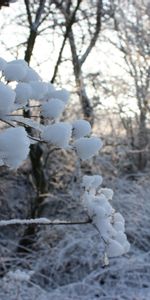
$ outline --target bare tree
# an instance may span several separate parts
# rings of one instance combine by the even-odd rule
[[[57,6],[61,11],[64,16],[66,23],[66,30],[68,34],[68,38],[70,46],[71,51],[73,68],[77,89],[83,113],[85,118],[89,120],[91,124],[94,122],[93,109],[92,104],[87,94],[86,87],[84,80],[83,71],[83,66],[88,56],[97,42],[101,28],[102,8],[102,0],[90,1],[78,1],[79,5],[78,9],[74,23],[76,30],[73,29],[73,26],[69,27],[73,6],[73,1],[69,0],[66,5],[56,0]],[[81,50],[84,49],[84,51]]]
[[[116,45],[120,50],[123,54],[127,69],[133,83],[134,95],[136,99],[139,112],[138,113],[138,119],[137,116],[137,112],[135,112],[138,130],[137,140],[135,138],[134,148],[139,149],[138,158],[138,168],[142,169],[145,167],[147,160],[145,149],[149,142],[148,137],[147,123],[147,119],[150,109],[149,105],[150,81],[150,59],[149,61],[150,49],[149,43],[150,37],[150,22],[149,18],[150,8],[148,1],[140,0],[129,1],[119,0],[110,0],[112,14],[114,21],[114,29],[116,30],[118,38]],[[128,86],[131,86],[130,82]]]

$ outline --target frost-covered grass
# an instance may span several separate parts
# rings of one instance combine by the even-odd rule
[[[25,299],[53,300],[94,300],[98,299],[117,300],[150,300],[150,236],[149,232],[150,224],[150,203],[149,199],[150,189],[149,183],[150,177],[148,173],[138,174],[135,180],[130,180],[123,176],[119,178],[107,175],[104,179],[103,186],[110,186],[114,191],[114,196],[112,201],[113,207],[123,214],[126,221],[126,232],[131,244],[131,252],[123,257],[110,259],[110,266],[103,267],[102,245],[96,230],[91,224],[83,225],[52,226],[54,227],[39,226],[33,244],[29,247],[28,252],[21,254],[16,252],[17,244],[19,240],[19,232],[22,236],[22,229],[17,228],[18,234],[13,234],[11,239],[11,228],[1,236],[2,247],[1,248],[1,266],[3,270],[3,276],[0,281],[0,300],[7,300]],[[72,198],[68,190],[62,195],[61,185],[59,190],[55,189],[55,194],[51,193],[43,206],[42,217],[54,216],[57,212],[57,217],[61,219],[78,218],[81,220],[84,216],[78,197]],[[13,177],[13,181],[11,175],[3,176],[2,186],[3,196],[7,193],[9,197],[5,198],[5,204],[1,194],[5,218],[9,205],[13,215],[17,205],[17,218],[27,205],[25,197],[25,178]],[[21,213],[21,218],[26,217],[27,211],[24,216]],[[22,199],[20,205],[18,198]],[[7,182],[7,190],[4,189]],[[4,209],[6,204],[8,208]]]

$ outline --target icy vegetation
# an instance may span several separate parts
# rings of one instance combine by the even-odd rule
[[[15,250],[21,233],[21,228],[17,226],[18,237],[14,235],[12,226],[9,230],[9,234],[3,230],[0,234],[1,240],[1,268],[3,267],[5,271],[3,276],[0,281],[0,300],[14,300],[18,297],[24,300],[37,299],[41,300],[45,299],[54,300],[94,300],[98,299],[105,300],[132,300],[136,299],[149,300],[150,294],[150,253],[149,249],[150,245],[149,236],[150,220],[149,216],[150,212],[150,206],[147,200],[150,192],[149,185],[149,176],[143,175],[142,180],[132,181],[121,178],[117,179],[114,177],[111,184],[115,191],[112,201],[116,209],[122,212],[126,220],[126,231],[131,243],[131,249],[128,255],[110,259],[110,265],[103,267],[103,248],[96,229],[90,224],[84,225],[52,227],[40,226],[38,232],[34,238],[35,242],[34,246],[23,256],[19,255]],[[6,215],[10,210],[14,214],[16,209],[18,218],[21,210],[25,218],[26,196],[27,192],[25,184],[25,177],[21,179],[19,173],[17,177],[12,179],[10,174],[8,179],[4,175],[1,181],[1,188],[3,185],[3,198],[1,194],[0,200],[3,204],[3,214],[7,202],[7,210]],[[72,199],[68,195],[57,192],[56,195],[49,195],[47,201],[47,216],[57,210],[57,217],[65,219],[69,212],[69,217],[78,216],[82,216],[82,209],[79,199]],[[11,203],[8,194],[11,193],[13,197]],[[14,230],[16,233],[16,226]]]
[[[134,205],[138,203],[142,212],[145,208],[141,204],[141,197],[137,185],[132,189],[128,182],[123,182],[123,186],[112,184],[111,188],[107,188],[101,175],[82,175],[78,173],[77,183],[73,190],[73,173],[67,180],[67,173],[64,165],[62,178],[63,184],[63,190],[54,188],[53,192],[46,195],[46,199],[41,205],[41,218],[29,219],[31,207],[34,203],[27,204],[30,198],[35,198],[35,191],[32,182],[27,181],[27,173],[28,163],[24,165],[22,173],[17,170],[28,157],[30,145],[39,142],[51,145],[53,150],[68,152],[70,166],[77,159],[78,165],[87,163],[101,150],[103,143],[101,139],[91,133],[91,126],[87,120],[78,120],[71,122],[61,121],[62,114],[67,106],[70,93],[64,89],[58,90],[51,84],[43,81],[37,72],[27,65],[24,60],[20,60],[8,62],[1,58],[0,63],[1,76],[0,91],[0,120],[3,126],[0,135],[0,153],[1,177],[0,185],[1,189],[0,202],[1,207],[0,214],[0,239],[1,243],[0,252],[0,274],[2,278],[0,282],[0,300],[33,299],[42,300],[46,299],[53,300],[93,300],[97,299],[124,300],[148,300],[150,296],[150,269],[149,236],[147,230],[148,223],[142,223],[136,239],[134,227],[134,221],[139,222]],[[37,228],[30,244],[24,245],[21,254],[18,245],[23,232],[23,227],[33,223]],[[23,109],[30,112],[31,119],[24,118]],[[59,158],[55,164],[55,155],[53,154],[52,162],[56,171]],[[90,174],[95,174],[94,164],[91,164]],[[126,232],[129,237],[129,242],[125,232],[125,221],[123,215],[127,218]],[[150,210],[147,204],[148,211],[143,214],[143,218],[149,216]],[[10,168],[9,174],[5,171],[5,166]],[[65,183],[68,179],[69,183],[65,192]],[[32,128],[30,135],[25,127]],[[137,244],[143,237],[142,246]],[[42,124],[36,120],[42,117]],[[130,250],[130,242],[134,242]],[[63,224],[65,219],[67,224]],[[145,198],[147,199],[148,191]]]

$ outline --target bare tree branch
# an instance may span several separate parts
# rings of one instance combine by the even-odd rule
[[[95,30],[92,38],[91,39],[89,44],[85,52],[82,56],[80,60],[80,64],[82,65],[85,61],[87,57],[91,51],[92,49],[95,45],[98,38],[99,34],[101,30],[101,24],[102,8],[102,0],[97,0],[97,6],[96,21]]]
[[[24,0],[27,13],[28,21],[31,29],[33,24],[32,20],[31,11],[30,12],[29,1],[28,0]]]
[[[82,1],[83,0],[78,0],[77,3],[77,4],[71,17],[67,24],[66,31],[64,35],[64,37],[61,48],[60,49],[57,61],[55,67],[53,75],[51,81],[51,83],[54,83],[56,76],[58,71],[59,65],[60,64],[63,51],[63,50],[65,46],[66,41],[68,37],[72,26],[75,20],[76,12],[77,12]],[[57,3],[57,0],[56,3],[60,8],[60,4]]]

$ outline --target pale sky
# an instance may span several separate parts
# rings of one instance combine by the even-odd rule
[[[107,42],[103,40],[93,49],[86,62],[83,69],[87,73],[95,73],[99,71],[102,73],[104,78],[110,77],[117,76],[124,78],[128,81],[130,78],[124,70],[125,66],[123,58],[119,50],[118,50]],[[55,63],[58,56],[58,53],[61,46],[61,39],[56,36],[55,39],[55,50],[52,54],[50,51],[50,45],[44,36],[41,36],[37,39],[34,51],[34,57],[36,57],[36,61],[32,59],[32,66],[36,67],[37,60],[39,65],[38,69],[43,79],[48,81],[51,79],[53,72]],[[5,7],[0,10],[0,26],[2,27],[4,23],[7,23],[1,34],[1,40],[6,44],[8,48],[18,43],[26,41],[28,34],[28,30],[21,26],[16,26],[14,21],[9,24],[10,20],[9,15],[13,21],[18,13],[18,8],[23,1],[21,1],[11,4],[9,8]],[[71,78],[72,74],[72,71],[68,63],[64,63],[61,67],[62,78],[65,85],[65,78]],[[0,56],[9,61],[15,57],[7,51],[7,53],[4,46],[2,45],[0,48]],[[105,98],[104,104],[109,106],[113,106],[117,101],[113,97],[109,97],[108,102]],[[68,45],[65,48],[65,56],[69,57],[70,53]],[[112,32],[108,31],[104,32],[105,36],[112,38]],[[128,102],[127,97],[122,98],[121,94],[121,99],[117,98],[119,102]],[[19,51],[19,58],[24,58],[24,51],[23,49]],[[132,108],[136,110],[136,103],[132,101]],[[113,36],[113,40],[117,37]]]

